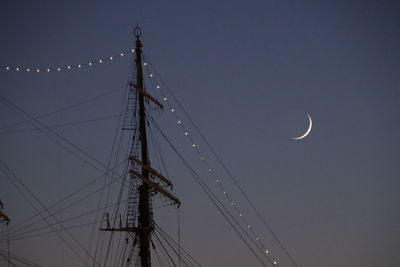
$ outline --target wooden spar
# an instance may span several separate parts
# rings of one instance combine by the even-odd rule
[[[155,190],[159,192],[170,199],[176,203],[174,204],[180,205],[181,203],[179,200],[166,190],[156,184],[148,179],[137,172],[133,170],[129,171],[134,175],[141,179],[142,181]]]
[[[140,165],[140,166],[148,171],[158,178],[162,181],[166,183],[170,186],[172,186],[172,185],[171,181],[163,176],[155,170],[149,166],[144,164],[144,163],[137,159],[133,157],[130,157],[129,159]]]
[[[138,88],[134,83],[130,82],[130,85],[136,88],[140,94],[144,96],[160,107],[162,109],[163,109],[163,105],[152,96],[142,89],[143,88]]]

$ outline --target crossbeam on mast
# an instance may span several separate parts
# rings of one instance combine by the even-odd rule
[[[167,185],[172,187],[172,182],[168,179],[166,178],[158,172],[152,168],[150,166],[146,165],[138,159],[133,157],[130,157],[129,159],[134,162],[141,166],[141,167],[145,169],[158,178],[162,181],[166,183]]]
[[[129,171],[134,175],[142,180],[142,181],[155,190],[159,192],[168,198],[172,200],[175,204],[179,206],[181,203],[178,198],[177,198],[170,193],[169,192],[147,178],[137,172],[133,170]]]
[[[135,88],[137,91],[138,89],[139,94],[143,95],[145,97],[150,100],[155,104],[161,108],[162,109],[163,109],[163,105],[152,96],[144,90],[142,89],[144,88],[141,88],[135,85],[134,83],[130,82],[129,84]]]

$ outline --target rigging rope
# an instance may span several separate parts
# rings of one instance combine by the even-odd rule
[[[52,204],[47,207],[50,210],[64,202],[68,199],[87,188],[91,185],[98,181],[101,178],[105,176],[105,174],[104,174],[97,177],[93,180],[74,191],[69,194],[62,199],[59,200]],[[42,221],[42,219],[39,219],[38,221],[31,223],[28,225],[25,224],[38,217],[41,214],[45,212],[45,210],[43,210],[38,214],[34,215],[26,219],[22,220],[22,222],[18,224],[17,224],[11,228],[11,233],[14,233],[27,228]],[[76,204],[80,202],[75,202],[64,208],[63,209],[67,208]],[[0,239],[4,237],[4,233],[0,235]],[[118,167],[125,162],[125,161],[119,164],[116,168]],[[115,182],[119,180],[115,179],[111,182]],[[60,211],[56,211],[52,214],[56,214]],[[121,176],[117,178],[121,178],[123,176]],[[98,190],[94,192],[94,193],[98,192]]]
[[[151,66],[153,70],[157,75],[160,80],[164,85],[168,92],[172,97],[181,109],[188,120],[193,126],[196,131],[215,157],[219,163],[221,165],[235,185],[239,190],[266,228],[268,229],[274,239],[288,257],[294,266],[298,267],[298,265],[287,249],[280,240],[277,235],[272,229],[247,195],[222,160],[191,118],[190,117],[187,112],[169,87],[152,64],[150,63],[149,59],[145,56],[146,60],[144,64],[146,66]],[[202,161],[207,165],[205,158],[200,152],[195,144],[190,137],[188,133],[184,128],[181,120],[176,116],[176,110],[172,106],[165,95],[165,93],[163,100],[168,103],[170,107],[170,111],[174,114],[177,119],[178,124],[181,126],[184,131],[184,133],[189,139],[193,147],[200,156]],[[243,212],[240,212],[234,202],[232,202],[225,190],[223,192],[230,202],[233,207],[237,210],[240,217],[244,220]],[[215,175],[212,169],[207,166],[210,172],[214,177],[216,181],[219,185],[221,187],[220,179]],[[251,227],[248,227],[254,235],[256,240],[260,241],[260,237],[254,233]],[[265,250],[265,254],[270,254],[270,250]],[[150,74],[149,77],[154,78],[155,76],[154,74]],[[154,88],[159,89],[162,87],[158,85]],[[265,246],[260,242],[262,247]],[[163,92],[162,90],[159,91]]]
[[[126,85],[124,85],[118,87],[114,89],[112,89],[98,95],[85,99],[73,104],[64,107],[44,114],[34,117],[34,119],[29,119],[21,121],[8,124],[1,127],[0,126],[0,130],[25,123],[29,122],[33,120],[37,120],[55,114],[71,109],[98,99],[105,96],[120,90],[126,87]]]
[[[243,228],[232,215],[228,211],[229,217],[230,215],[239,226],[246,235],[251,241],[273,265],[277,265],[277,260],[272,257],[270,250],[266,249],[265,245],[261,242],[259,237],[247,222],[244,217],[242,212],[238,208],[224,188],[222,186],[221,182],[215,174],[213,170],[209,167],[207,162],[205,158],[201,153],[197,145],[193,141],[190,134],[184,127],[181,120],[178,120],[178,123],[181,127],[185,135],[188,139],[192,145],[193,149],[200,155],[201,159],[206,165],[209,172],[213,175],[215,180],[221,189],[224,195],[228,200],[230,205],[237,211],[240,218],[244,221],[248,231],[249,231],[254,235],[254,239],[249,236],[247,232]],[[176,110],[167,102],[170,106],[171,112],[175,114],[176,119],[179,119],[175,112]],[[149,113],[148,116],[152,119],[152,123],[157,124]],[[261,245],[256,245],[254,240],[258,241]],[[156,125],[158,129],[163,136],[162,130]],[[166,97],[164,97],[164,101],[168,101]],[[166,138],[165,136],[164,134],[164,138]]]
[[[241,228],[241,225],[237,223],[236,219],[232,216],[224,205],[220,201],[211,190],[205,183],[197,173],[184,158],[175,147],[158,126],[154,120],[151,120],[160,133],[186,167],[188,169],[192,176],[202,189],[207,195],[211,201],[221,214],[231,226],[237,234],[249,249],[260,262],[263,266],[267,266],[264,263],[254,250],[250,245],[245,239],[239,231],[229,219],[227,216],[227,213],[237,225]],[[247,232],[242,229],[242,230],[247,236]],[[272,264],[274,262],[268,258],[266,259],[270,260]],[[226,214],[222,211],[225,210]],[[249,239],[253,242],[253,239]]]
[[[75,243],[77,243],[80,248],[88,255],[90,255],[89,254],[78,240],[66,229],[65,228],[59,221],[43,204],[38,198],[12,171],[12,170],[8,168],[2,160],[0,160],[1,168],[6,175],[13,184],[31,206],[37,213],[39,213],[39,209],[34,205],[20,188],[19,188],[17,183],[15,183],[11,177],[13,177],[18,183],[22,185],[22,186],[40,206],[48,212],[52,217],[66,232]],[[84,260],[70,245],[58,232],[56,232],[59,237],[71,250],[80,260],[84,262]],[[47,219],[44,218],[44,221],[54,230],[52,226],[50,224]]]

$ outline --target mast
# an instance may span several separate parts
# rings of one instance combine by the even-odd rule
[[[140,40],[141,30],[139,27],[135,27],[134,34],[136,38],[135,45],[135,52],[136,78],[135,83],[130,82],[131,92],[136,91],[135,97],[137,104],[133,110],[129,110],[139,115],[138,121],[134,128],[122,128],[129,130],[136,130],[139,137],[139,142],[137,147],[133,141],[129,159],[131,163],[131,168],[129,173],[131,181],[128,198],[130,202],[128,206],[127,219],[126,224],[122,226],[121,219],[119,227],[111,227],[107,212],[107,227],[99,229],[102,231],[121,232],[128,232],[133,239],[132,246],[126,263],[128,267],[133,263],[135,267],[151,267],[151,237],[154,230],[154,225],[151,198],[155,193],[159,193],[179,207],[180,201],[167,190],[168,187],[172,188],[172,184],[170,180],[151,167],[148,152],[146,110],[146,102],[151,102],[163,110],[163,105],[147,92],[144,85],[142,55],[142,44]],[[131,255],[135,257],[132,261]],[[134,135],[134,141],[137,140]]]
[[[138,207],[139,215],[138,219],[139,233],[139,252],[141,267],[147,267],[151,265],[150,254],[150,236],[152,229],[150,226],[150,214],[149,187],[147,183],[142,183],[139,187],[139,203]],[[145,166],[149,166],[148,157],[148,149],[147,140],[144,95],[139,93],[138,103],[139,105],[139,132],[141,147],[141,161]],[[134,32],[136,39],[136,50],[135,48],[136,56],[136,88],[140,91],[144,91],[143,82],[142,59],[142,44],[139,38],[141,34],[140,27],[136,27]],[[149,173],[146,168],[142,168],[142,176],[148,180]]]

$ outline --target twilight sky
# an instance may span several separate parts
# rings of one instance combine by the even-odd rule
[[[46,73],[8,72],[3,67],[49,67],[85,63],[134,48],[133,28],[137,23],[141,26],[144,52],[251,199],[298,264],[303,267],[366,266],[399,266],[400,228],[400,170],[399,165],[400,107],[400,69],[399,4],[395,1],[38,1],[0,1],[0,94],[33,116],[39,116],[105,93],[95,100],[41,119],[58,133],[106,164],[109,159],[113,138],[132,61],[132,57],[125,56],[103,64],[77,70]],[[3,128],[22,119],[0,102],[0,159],[48,206],[101,174],[70,154],[28,123]],[[173,193],[183,202],[180,210],[181,244],[204,266],[261,266],[209,200],[173,153],[164,147],[168,171],[174,183]],[[55,234],[10,241],[11,252],[45,266],[71,266],[82,265]],[[192,138],[210,161],[237,205],[245,211],[249,223],[283,266],[293,266],[215,160],[196,134]],[[179,129],[171,112],[166,111],[156,118],[165,132],[222,201],[223,195]],[[11,220],[10,228],[36,213],[0,171],[0,197]],[[178,215],[176,208],[155,208],[155,220],[176,238]],[[93,198],[57,216],[61,220],[96,209],[97,199]],[[307,126],[306,111],[313,117],[314,126],[309,136],[300,142],[289,139],[304,132]],[[92,227],[71,230],[86,247]],[[0,249],[7,249],[4,237],[5,226],[0,225]],[[71,225],[84,224],[94,218],[86,217],[66,224]],[[177,116],[184,117],[179,107],[175,106]]]

